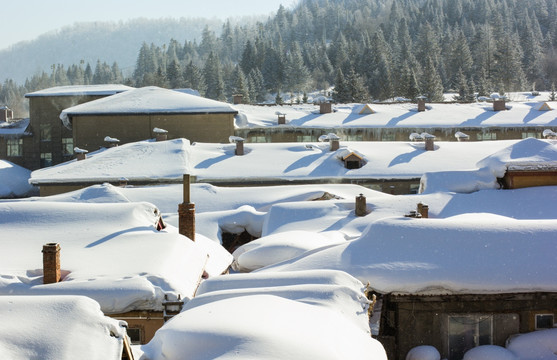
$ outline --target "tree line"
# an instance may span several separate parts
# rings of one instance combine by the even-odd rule
[[[124,77],[117,64],[97,63],[93,70],[89,64],[70,65],[66,70],[62,65],[53,65],[51,73],[34,74],[22,87],[7,80],[0,90],[0,96],[4,96],[5,88],[17,95],[18,90],[31,91],[51,86],[78,84],[122,83],[137,87],[152,85],[169,88],[192,88],[209,98],[229,101],[234,94],[243,94],[244,102],[257,103],[269,99],[269,94],[289,93],[300,94],[310,90],[335,88],[332,94],[335,101],[346,102],[382,101],[396,97],[414,99],[421,94],[431,101],[441,101],[443,92],[457,92],[459,101],[473,101],[476,95],[487,95],[492,92],[535,90],[549,90],[557,80],[557,3],[553,0],[529,0],[527,7],[522,0],[302,0],[294,9],[288,10],[281,6],[267,21],[246,25],[224,22],[220,34],[205,28],[199,40],[181,42],[171,39],[164,46],[144,43],[138,51],[134,72]],[[0,97],[8,105],[10,98]]]

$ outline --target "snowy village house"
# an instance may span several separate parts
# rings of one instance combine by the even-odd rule
[[[153,129],[158,128],[166,130],[168,139],[185,138],[193,142],[212,142],[219,143],[228,142],[229,136],[234,135],[234,116],[238,113],[228,104],[179,91],[153,87],[146,87],[132,90],[106,98],[64,109],[60,115],[65,126],[72,129],[73,138],[77,146],[93,151],[105,146],[103,139],[107,136],[119,139],[121,144],[154,138]]]
[[[132,89],[127,86],[110,84],[108,85],[78,85],[54,87],[26,94],[25,96],[29,101],[30,126],[33,134],[32,149],[25,153],[25,166],[31,170],[58,164],[73,159],[73,149],[77,145],[74,141],[71,129],[66,128],[62,123],[59,116],[63,109],[109,96]]]

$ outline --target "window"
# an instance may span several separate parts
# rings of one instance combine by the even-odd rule
[[[535,326],[536,330],[539,329],[544,329],[553,328],[554,326],[554,315],[552,314],[536,314],[535,321]]]
[[[73,156],[74,153],[73,138],[62,138],[62,152],[63,156]]]
[[[493,316],[489,315],[469,314],[464,315],[448,315],[448,330],[449,360],[461,360],[466,352],[472,348],[482,345],[488,345],[492,343]]]
[[[40,140],[43,141],[51,141],[51,125],[49,124],[40,124]]]
[[[395,134],[393,133],[382,133],[381,136],[381,141],[395,141]]]
[[[136,345],[143,344],[142,339],[142,332],[143,334],[142,328],[136,327],[129,327],[127,330],[127,334],[130,339],[130,341],[132,345]]]
[[[540,133],[534,132],[522,132],[522,139],[529,138],[541,138]]]
[[[297,135],[297,142],[311,142],[315,141],[315,138],[313,136],[309,135]]]
[[[7,156],[10,157],[19,157],[23,156],[23,139],[8,139],[7,142]]]
[[[477,133],[477,139],[478,141],[487,140],[495,140],[497,139],[497,135],[496,133],[486,132],[484,133]]]
[[[250,136],[250,142],[255,143],[266,143],[267,141],[267,140],[266,136],[262,135],[258,136]]]
[[[363,141],[363,135],[361,134],[348,134],[346,135],[345,136],[345,140],[348,141]]]
[[[52,153],[41,153],[40,156],[40,164],[41,168],[43,167],[47,167],[52,166]]]

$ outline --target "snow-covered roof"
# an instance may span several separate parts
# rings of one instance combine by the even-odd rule
[[[381,293],[424,294],[482,293],[545,292],[557,292],[557,281],[554,276],[557,266],[554,255],[557,251],[557,220],[520,220],[482,213],[475,213],[440,219],[385,218],[371,223],[366,232],[357,240],[316,251],[292,260],[259,271],[294,271],[324,268],[344,270],[363,282],[369,282],[372,288]]]
[[[244,104],[234,105],[239,112],[236,123],[237,128],[255,128],[276,126],[276,112],[284,113],[289,120],[288,126],[292,127],[333,129],[338,128],[407,128],[415,129],[434,128],[464,128],[557,126],[557,117],[554,111],[548,111],[538,110],[540,106],[540,101],[509,102],[510,111],[494,111],[491,103],[480,102],[464,104],[460,103],[442,103],[428,104],[428,111],[418,112],[416,104],[407,103],[373,104],[373,113],[360,113],[363,104],[334,104],[335,112],[320,115],[318,106],[310,104],[300,104],[263,107]],[[557,108],[557,102],[546,103],[553,109]]]
[[[189,165],[189,141],[185,139],[177,139],[166,141],[143,141],[132,143],[88,153],[86,160],[79,161],[74,160],[55,166],[36,170],[31,173],[30,184],[38,184],[49,182],[72,182],[76,183],[83,182],[116,182],[123,177],[127,178],[129,182],[159,182],[178,181],[183,178],[183,174],[188,173]]]
[[[107,359],[118,360],[122,358],[123,340],[125,333],[125,329],[119,321],[104,316],[96,302],[90,298],[79,296],[0,296],[0,356],[4,359],[54,359],[67,360],[79,357],[102,360]]]
[[[103,98],[71,107],[63,110],[60,116],[64,123],[69,122],[68,117],[79,115],[104,115],[147,114],[212,114],[224,113],[237,114],[236,110],[232,108],[229,104],[193,95],[178,91],[151,86],[131,90],[108,97]]]
[[[214,247],[214,242],[201,236],[196,236],[196,243],[179,234],[172,225],[161,231],[155,229],[161,212],[153,205],[148,203],[81,203],[38,201],[19,201],[15,202],[0,202],[0,245],[2,249],[0,256],[0,295],[85,295],[98,301],[104,313],[119,313],[135,310],[161,310],[165,294],[169,294],[171,299],[179,294],[186,299],[192,297],[204,270],[212,276],[221,274],[232,261],[231,256],[223,249]],[[63,282],[42,285],[42,246],[47,243],[59,243],[61,248],[61,267]]]
[[[82,96],[86,95],[91,96],[107,96],[130,90],[135,88],[119,84],[98,84],[96,85],[75,85],[61,86],[49,88],[25,94],[26,98],[35,97],[67,96]]]
[[[0,160],[0,198],[22,197],[23,196],[30,195],[33,191],[33,187],[28,182],[31,175],[31,171],[18,165],[17,165],[5,160]]]
[[[236,357],[255,359],[320,359],[359,358],[386,359],[385,351],[378,341],[370,336],[367,312],[368,301],[363,294],[363,285],[351,276],[337,271],[320,270],[314,271],[278,274],[254,274],[228,275],[204,282],[198,296],[186,304],[181,312],[157,332],[153,340],[141,348],[148,359],[178,358],[199,359]]]
[[[312,143],[309,147],[304,143],[244,143],[245,156],[235,156],[235,144],[196,143],[191,146],[188,141],[178,139],[158,143],[146,141],[127,144],[96,153],[90,153],[85,161],[73,161],[34,171],[29,182],[36,184],[71,182],[93,182],[114,181],[124,176],[132,181],[136,179],[164,181],[180,179],[185,172],[197,177],[197,181],[220,182],[257,181],[310,181],[345,178],[388,179],[419,179],[424,172],[448,170],[475,169],[478,161],[517,142],[518,140],[471,142],[436,142],[436,151],[426,151],[423,143],[399,142],[341,142],[339,150],[331,152],[327,143]],[[358,169],[346,169],[337,156],[347,148],[364,157],[367,163]]]
[[[30,123],[30,118],[27,118],[16,121],[0,122],[0,137],[7,138],[18,138],[22,137],[26,135],[32,135],[28,128]]]

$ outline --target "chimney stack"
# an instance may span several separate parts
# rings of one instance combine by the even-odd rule
[[[329,102],[324,102],[320,103],[320,114],[332,113],[332,104]]]
[[[155,138],[157,142],[162,141],[166,141],[168,137],[168,134],[167,136],[168,131],[166,130],[155,127],[153,130],[153,131],[155,134]]]
[[[429,208],[428,205],[424,204],[420,202],[420,203],[417,204],[417,214],[418,212],[421,216],[421,218],[428,218],[428,212]]]
[[[191,202],[190,195],[190,184],[191,180],[189,174],[185,174],[183,177],[183,203],[178,205],[179,225],[179,233],[187,237],[193,241],[195,241],[195,204]]]
[[[417,98],[417,102],[418,112],[424,112],[426,110],[425,99],[427,99],[423,96],[421,96]]]
[[[493,100],[493,110],[496,111],[502,111],[506,110],[506,103],[504,99]]]
[[[237,136],[230,136],[229,138],[229,142],[234,143],[236,144],[235,155],[240,156],[244,155],[244,141],[246,141],[242,138]]]
[[[243,95],[241,94],[236,94],[234,95],[233,96],[233,104],[242,104],[243,102]]]
[[[284,124],[282,125],[286,124],[286,115],[282,113],[278,113],[277,116],[278,114],[278,125]]]
[[[43,246],[42,252],[43,254],[43,283],[45,284],[56,283],[60,281],[61,277],[60,254],[60,245],[57,243],[48,243]]]
[[[79,161],[84,160],[88,157],[87,156],[88,151],[84,149],[80,149],[79,147],[74,147],[74,152],[76,156],[76,160]]]
[[[355,215],[360,217],[363,216],[367,215],[367,212],[366,197],[361,194],[360,195],[356,197],[355,210]]]
[[[425,139],[425,150],[428,151],[433,151],[435,150],[434,143],[435,136],[424,132],[420,135]]]

